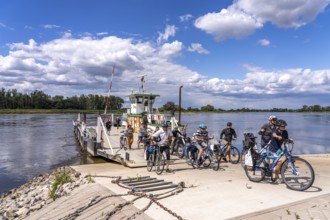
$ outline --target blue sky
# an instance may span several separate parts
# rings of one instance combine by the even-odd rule
[[[209,104],[222,109],[241,108],[299,108],[303,105],[319,104],[323,106],[329,106],[330,82],[330,0],[240,0],[234,1],[170,0],[166,1],[146,0],[50,0],[46,1],[38,0],[21,1],[17,0],[0,0],[0,88],[15,89],[21,92],[30,92],[39,89],[50,95],[71,96],[85,94],[94,94],[107,95],[113,66],[115,70],[111,94],[124,98],[133,91],[139,91],[140,76],[146,75],[145,91],[162,95],[156,104],[160,106],[169,100],[178,103],[178,90],[182,84],[182,107],[199,107]]]

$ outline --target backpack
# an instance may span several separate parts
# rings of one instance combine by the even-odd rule
[[[253,133],[244,133],[244,137],[243,144],[244,148],[250,148],[254,146],[255,146],[256,142],[256,138],[258,137],[255,137]]]

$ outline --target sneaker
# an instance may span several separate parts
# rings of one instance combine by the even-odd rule
[[[224,157],[223,160],[226,162],[228,162],[227,158]]]
[[[281,184],[285,182],[280,178],[279,177],[276,181],[277,184]]]
[[[173,170],[167,169],[166,168],[166,173],[171,173],[172,171]]]

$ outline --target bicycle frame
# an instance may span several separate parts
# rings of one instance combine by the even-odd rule
[[[253,168],[251,169],[255,170],[255,166],[261,164],[265,159],[267,166],[264,168],[266,169],[265,171],[271,172],[275,170],[275,168],[282,157],[285,156],[286,158],[282,164],[287,160],[292,164],[292,168],[295,170],[292,170],[293,174],[297,175],[297,172],[294,164],[292,158],[294,157],[291,155],[291,151],[289,151],[287,147],[287,143],[284,142],[282,145],[281,151],[279,152],[277,157],[275,158],[267,153],[265,154],[261,154],[261,158],[256,161],[253,161]],[[257,154],[259,153],[253,150],[255,154]],[[273,160],[271,164],[270,161],[270,160]],[[293,145],[293,141],[291,144]]]

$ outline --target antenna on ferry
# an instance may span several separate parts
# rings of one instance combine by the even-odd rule
[[[115,66],[114,64],[112,72],[112,76],[110,82],[108,94],[106,101],[105,109],[104,114],[106,114],[108,106],[108,103],[110,98],[110,94],[112,86],[113,77],[114,75]]]
[[[141,89],[143,94],[145,92],[144,88],[144,84],[145,82],[144,78],[146,75],[147,74],[141,76]]]

